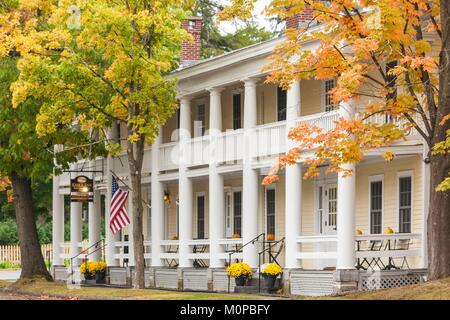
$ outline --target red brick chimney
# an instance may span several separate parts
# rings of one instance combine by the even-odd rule
[[[307,6],[302,13],[296,14],[290,17],[286,18],[286,29],[291,28],[297,28],[302,24],[310,22],[314,17],[314,11],[308,6]]]
[[[183,20],[182,27],[194,37],[193,42],[187,41],[182,41],[182,49],[180,63],[181,66],[186,66],[192,63],[192,62],[201,60],[201,39],[202,17],[190,17],[184,21]]]

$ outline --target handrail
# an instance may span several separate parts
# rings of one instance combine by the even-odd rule
[[[275,263],[279,265],[279,264],[276,260],[276,258],[278,255],[275,257],[272,256],[271,251],[272,247],[275,246],[281,242],[284,244],[285,238],[286,237],[284,237],[279,240],[275,242],[266,242],[268,243],[268,247],[266,249],[265,244],[263,250],[259,252],[258,261],[258,291],[260,294],[261,290],[261,255],[265,253],[265,252],[269,252],[269,263],[271,263],[271,257]]]
[[[70,258],[70,267],[71,271],[70,275],[72,278],[72,284],[74,284],[73,273],[74,275],[73,266],[73,260],[80,256],[84,254],[85,255],[84,258],[85,259],[92,254],[104,248],[107,244],[105,243],[99,247],[98,248],[98,244],[104,241],[103,238],[92,245],[78,253],[78,254]],[[93,251],[89,253],[89,250],[94,247],[97,248]],[[88,254],[85,253],[88,252]]]
[[[229,254],[228,262],[228,266],[232,265],[231,264],[231,258],[233,254],[241,252],[243,248],[250,244],[253,244],[259,240],[259,238],[263,237],[264,240],[265,236],[265,233],[262,233],[257,236],[241,246],[240,248],[237,248],[233,250],[224,251]],[[230,277],[228,274],[228,294],[230,291]]]

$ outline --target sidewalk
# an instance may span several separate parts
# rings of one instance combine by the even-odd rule
[[[14,281],[18,279],[20,277],[21,269],[11,270],[7,269],[9,270],[0,270],[0,280]]]

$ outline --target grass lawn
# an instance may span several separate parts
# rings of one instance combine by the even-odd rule
[[[115,288],[93,287],[83,287],[79,289],[69,289],[66,284],[46,282],[45,280],[29,280],[23,283],[17,285],[7,281],[0,281],[0,289],[8,287],[24,293],[32,293],[46,295],[64,295],[72,297],[87,298],[100,298],[135,299],[158,300],[249,300],[272,300],[279,297],[268,296],[237,294],[203,293],[201,292],[183,292],[164,290],[143,289]]]
[[[78,289],[69,289],[64,283],[53,283],[40,280],[31,280],[18,284],[0,280],[0,289],[10,287],[24,293],[31,293],[43,295],[62,295],[75,298],[88,298],[106,299],[110,298],[123,299],[169,300],[264,300],[287,299],[282,297],[272,296],[241,294],[208,293],[198,292],[183,292],[164,290],[143,289],[143,290],[113,288],[91,287],[85,287]],[[431,299],[450,300],[450,278],[437,281],[432,281],[425,283],[401,288],[355,293],[344,296],[336,297],[296,297],[290,299],[341,299],[345,300],[349,299],[354,300],[427,300]]]

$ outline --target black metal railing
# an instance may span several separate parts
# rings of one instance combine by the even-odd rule
[[[228,252],[228,266],[232,265],[231,264],[232,259],[232,255],[233,255],[237,253],[241,253],[245,247],[251,244],[253,245],[257,242],[258,242],[260,238],[264,239],[265,238],[265,233],[262,233],[260,234],[251,240],[241,246],[236,248],[236,249],[229,251],[231,250],[226,251],[227,254]],[[230,277],[228,274],[228,294],[230,291]],[[263,241],[263,247],[264,245],[264,240]]]
[[[262,274],[261,265],[265,263],[265,257],[266,251],[268,254],[268,263],[275,263],[279,265],[280,265],[277,260],[278,257],[282,250],[284,246],[285,237],[284,239],[284,237],[279,240],[274,242],[272,241],[264,241],[263,248],[263,250],[258,253],[258,291],[260,294],[261,290],[261,272]],[[275,254],[273,251],[273,248],[280,244],[281,242],[281,245]],[[267,248],[266,246],[267,243]],[[261,262],[262,259],[262,264]]]
[[[70,271],[71,269],[70,275],[72,283],[73,284],[75,283],[74,280],[73,260],[78,258],[82,255],[84,255],[84,262],[86,265],[86,269],[87,267],[87,261],[89,256],[101,250],[102,250],[102,254],[104,254],[103,250],[106,246],[108,244],[104,243],[103,244],[104,240],[103,238],[92,245],[82,251],[76,255],[70,258]],[[91,249],[95,249],[93,251],[89,252]]]

